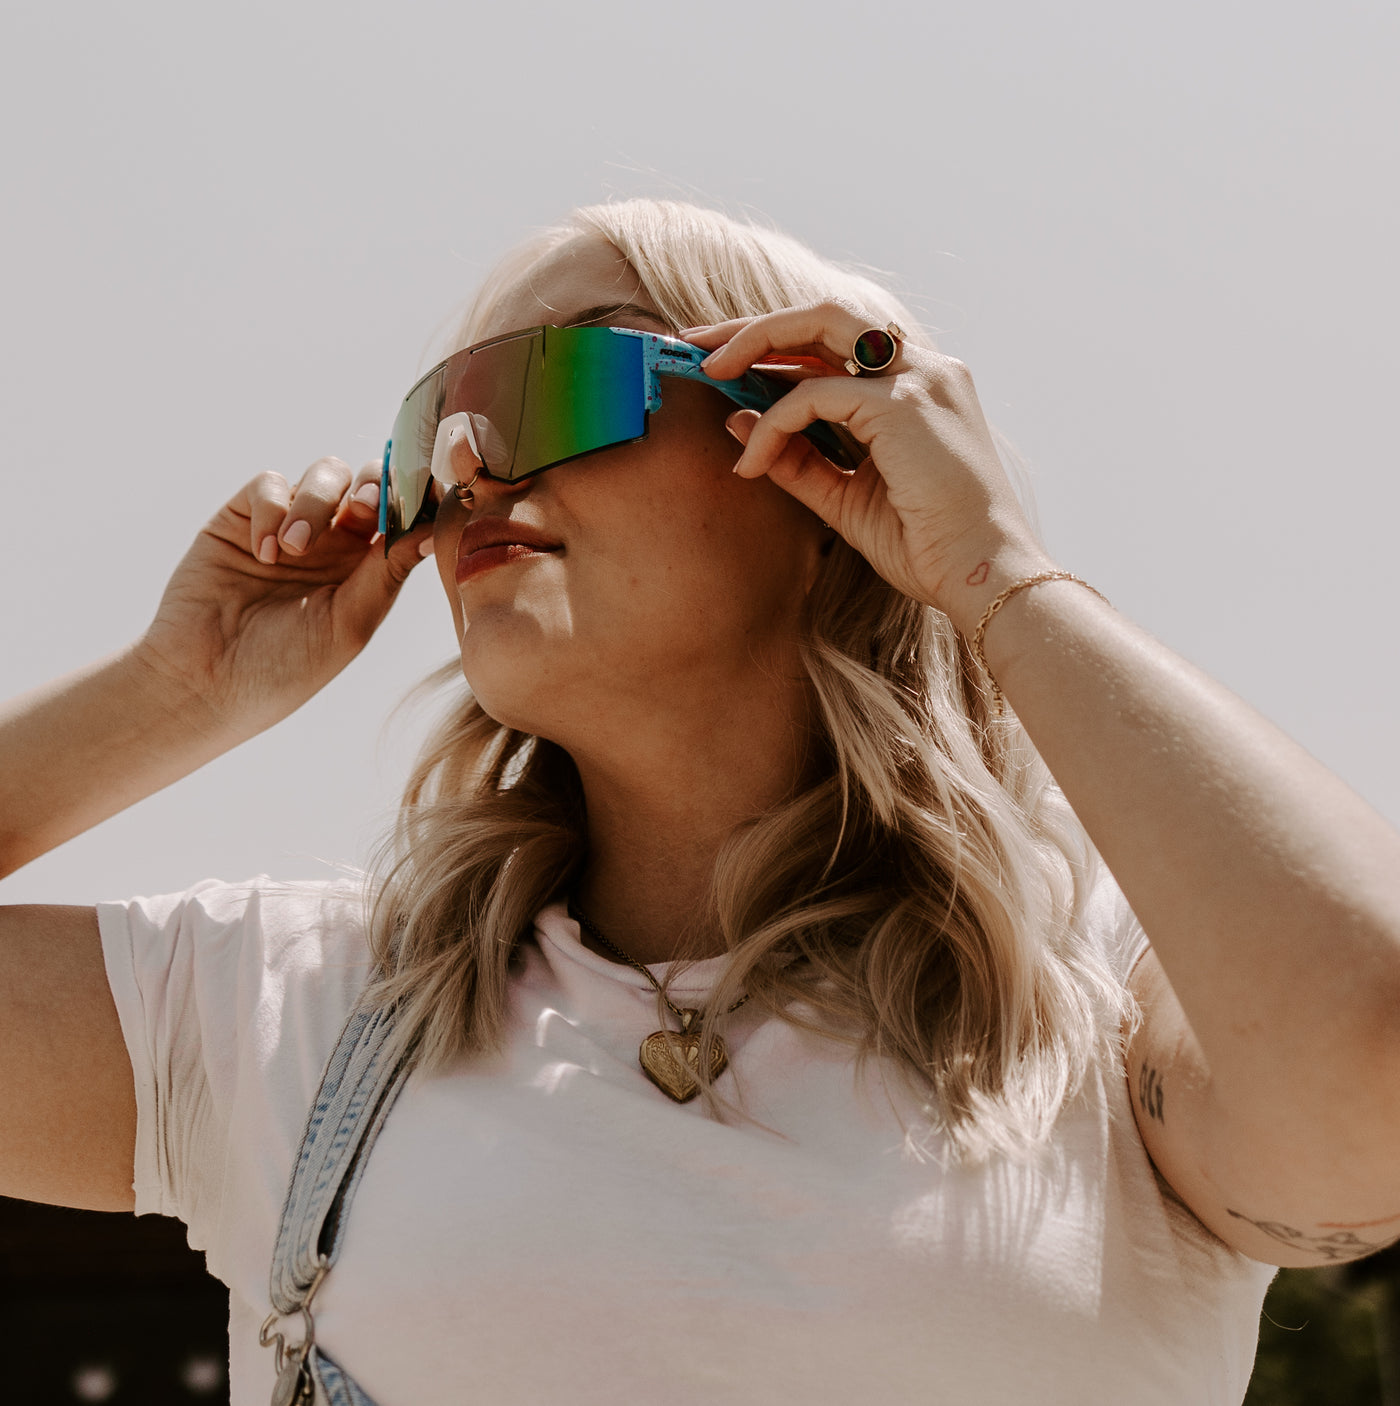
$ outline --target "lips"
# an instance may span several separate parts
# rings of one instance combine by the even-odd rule
[[[455,577],[460,582],[496,566],[544,555],[561,549],[563,544],[527,524],[500,517],[483,517],[469,524],[464,530],[459,541]]]

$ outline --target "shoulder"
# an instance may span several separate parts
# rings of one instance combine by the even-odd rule
[[[98,906],[104,961],[134,1076],[137,1105],[136,1193],[138,1211],[177,1215],[191,1227],[191,1242],[207,1249],[217,1238],[223,1200],[231,1185],[273,1170],[271,1185],[284,1175],[307,1104],[334,1039],[370,974],[364,903],[359,883],[338,879],[286,883],[261,876],[236,883],[206,880],[180,893],[138,897]]]
[[[323,880],[279,881],[263,875],[237,882],[205,880],[182,892],[98,904],[97,912],[105,934],[115,931],[148,955],[161,948],[173,950],[185,945],[207,960],[251,949],[261,952],[268,960],[279,962],[354,956],[366,949],[367,907],[363,884],[350,875]]]
[[[275,1028],[290,1021],[316,1029],[340,1019],[362,990],[371,969],[363,885],[351,879],[286,882],[262,876],[234,883],[206,880],[182,892],[97,905],[108,978],[124,1020],[145,1027],[153,1040],[182,1030],[186,1038],[223,1031],[232,1039],[251,1022]]]

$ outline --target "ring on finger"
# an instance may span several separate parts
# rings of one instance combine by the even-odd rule
[[[883,328],[868,328],[855,339],[850,357],[844,364],[847,371],[851,376],[874,375],[887,369],[898,356],[903,333],[901,328],[894,322],[890,322]]]

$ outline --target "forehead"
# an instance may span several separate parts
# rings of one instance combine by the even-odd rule
[[[605,318],[608,309],[627,307],[612,320],[615,325],[666,325],[641,288],[640,280],[619,250],[598,235],[582,234],[548,252],[515,282],[507,285],[493,307],[488,326],[477,335],[485,337],[540,324],[562,325]]]

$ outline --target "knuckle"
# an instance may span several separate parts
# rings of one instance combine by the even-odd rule
[[[750,448],[762,443],[771,435],[773,424],[771,417],[772,407],[759,416],[750,424],[749,433],[743,448]]]
[[[349,482],[352,475],[349,466],[343,461],[337,458],[328,457],[317,460],[304,473],[298,487],[302,491],[309,488],[323,492],[339,491],[339,486]]]
[[[402,552],[397,554],[391,553],[386,560],[386,571],[391,592],[403,586],[420,558],[416,555],[406,555]]]
[[[350,482],[348,468],[343,474],[313,473],[309,471],[296,486],[292,496],[292,502],[299,516],[307,516],[329,513],[339,505]]]
[[[780,432],[796,417],[801,418],[801,409],[795,391],[789,391],[765,410],[754,424],[753,433],[771,438],[775,434]]]
[[[285,498],[290,491],[287,479],[278,472],[267,470],[258,474],[250,481],[249,490],[256,495],[267,498]]]
[[[874,325],[870,313],[854,299],[841,296],[833,296],[822,303],[823,323],[833,332],[848,333],[848,322],[855,321],[866,327]]]
[[[857,311],[853,303],[847,299],[834,295],[817,301],[813,306],[813,310],[826,317],[839,316],[847,316]]]

